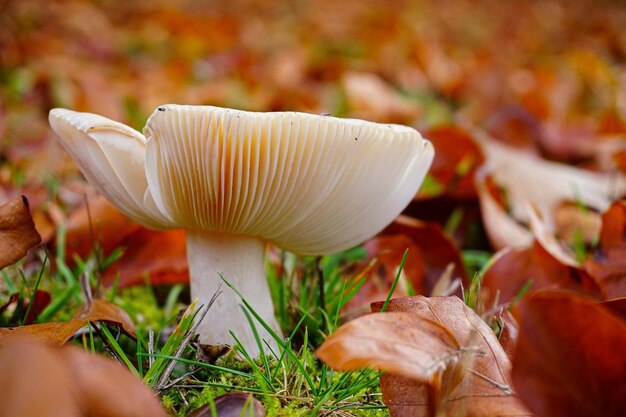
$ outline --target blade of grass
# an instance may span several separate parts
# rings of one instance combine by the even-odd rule
[[[407,248],[404,253],[395,278],[388,293],[384,303],[380,311],[382,312],[386,311],[386,309],[393,294],[401,276],[401,273],[404,267],[407,257],[409,249]]]
[[[20,325],[23,325],[27,319],[33,306],[36,294],[42,278],[45,267],[48,257],[48,252],[46,252],[43,260],[42,265],[36,280],[32,295],[25,313],[20,322]]]

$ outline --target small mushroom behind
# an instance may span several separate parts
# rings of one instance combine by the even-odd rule
[[[417,131],[409,127],[291,112],[257,113],[207,106],[164,105],[158,108],[149,118],[143,135],[123,125],[95,115],[56,109],[50,112],[51,125],[88,180],[130,217],[151,228],[187,228],[187,247],[192,295],[206,304],[220,284],[222,276],[237,288],[262,318],[280,335],[264,271],[264,248],[267,241],[294,253],[312,255],[331,253],[352,247],[380,231],[399,214],[416,193],[432,161],[434,148]],[[260,352],[236,293],[226,288],[199,328],[200,343],[233,345],[231,330],[253,356]],[[257,323],[258,334],[273,348],[277,348],[274,339]]]

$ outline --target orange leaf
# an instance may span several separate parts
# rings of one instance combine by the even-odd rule
[[[569,417],[573,416],[600,417],[623,416],[626,393],[626,356],[623,351],[626,344],[626,323],[606,308],[590,299],[563,292],[542,292],[523,300],[515,306],[514,313],[520,322],[520,333],[514,358],[512,378],[519,395],[533,412],[539,417]]]
[[[23,197],[17,197],[0,207],[0,269],[12,264],[21,258],[26,255],[27,251],[41,242],[41,238],[35,228],[31,215],[29,211],[28,200]]]

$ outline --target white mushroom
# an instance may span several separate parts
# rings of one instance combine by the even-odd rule
[[[434,152],[430,143],[409,127],[291,112],[257,113],[206,106],[165,105],[154,111],[144,129],[145,136],[124,125],[96,115],[55,108],[50,113],[51,125],[88,180],[128,216],[150,228],[187,228],[187,247],[192,296],[206,304],[221,283],[220,274],[237,288],[262,318],[279,333],[264,270],[264,246],[266,241],[298,254],[325,254],[350,248],[377,233],[396,217],[415,195],[431,163]],[[199,327],[200,342],[210,344],[232,344],[231,330],[252,355],[259,354],[254,336],[233,292],[227,288]],[[272,346],[277,346],[267,332],[257,325],[261,337]]]

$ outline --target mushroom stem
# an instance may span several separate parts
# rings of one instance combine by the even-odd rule
[[[193,230],[187,230],[187,254],[189,267],[192,298],[199,298],[199,304],[207,304],[222,282],[220,274],[238,290],[255,311],[273,330],[282,335],[274,314],[273,304],[264,269],[264,242],[257,238],[232,234]],[[251,327],[241,307],[242,303],[238,295],[230,288],[222,286],[223,293],[219,296],[198,328],[199,343],[213,345],[229,345],[233,346],[235,342],[230,333],[232,331],[252,357],[258,356],[260,352]],[[276,340],[253,318],[258,334],[277,352]]]

